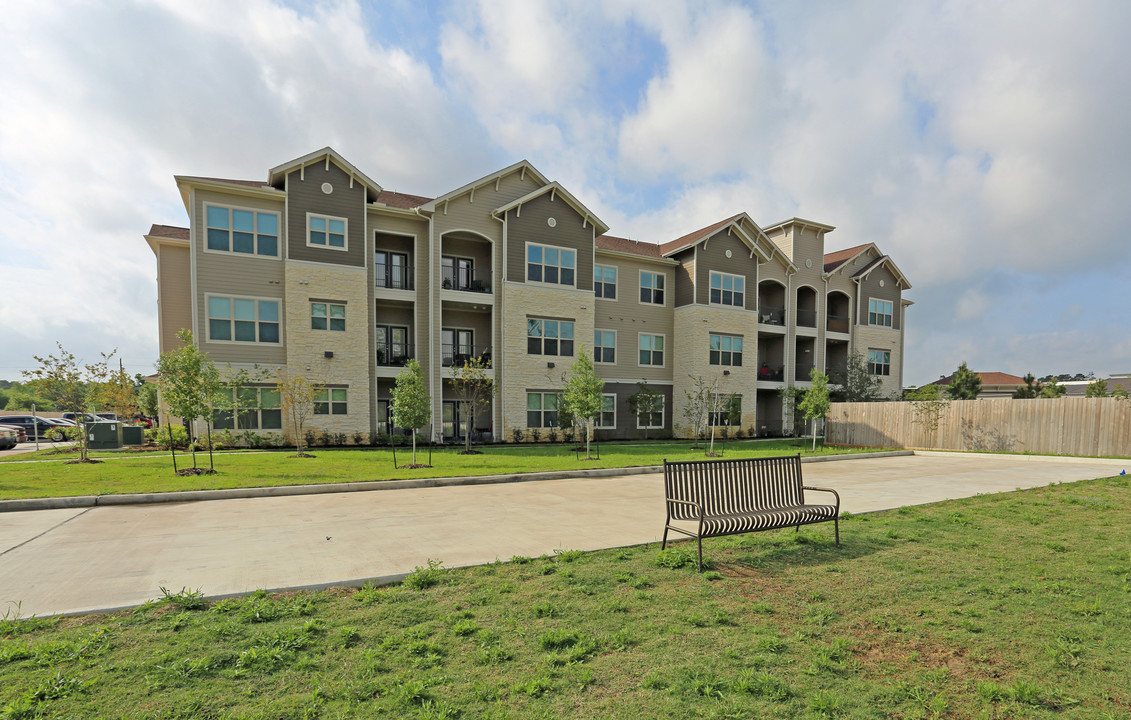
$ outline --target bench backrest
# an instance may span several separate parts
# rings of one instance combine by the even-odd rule
[[[799,505],[803,503],[801,460],[799,454],[792,456],[694,461],[664,461],[665,488],[666,498],[702,504],[706,515],[725,515]],[[671,519],[694,519],[696,512],[688,506],[675,503],[667,503]]]

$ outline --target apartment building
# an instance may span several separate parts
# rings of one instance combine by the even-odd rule
[[[176,175],[189,227],[153,226],[145,239],[157,257],[160,349],[172,349],[181,328],[192,328],[196,343],[222,368],[301,374],[325,386],[311,425],[328,432],[391,432],[390,402],[395,378],[408,357],[419,360],[431,389],[435,437],[458,438],[466,423],[451,384],[451,368],[473,357],[489,361],[499,390],[492,407],[472,423],[480,435],[508,441],[514,432],[557,425],[557,395],[579,351],[591,352],[605,384],[606,404],[599,423],[603,438],[688,434],[684,394],[695,376],[741,397],[742,426],[769,435],[788,432],[779,391],[788,385],[808,386],[810,368],[842,373],[850,352],[860,351],[889,393],[902,387],[906,277],[873,243],[825,254],[824,241],[832,226],[796,218],[762,228],[745,212],[665,243],[643,242],[608,235],[608,226],[574,196],[525,160],[433,198],[387,191],[329,147],[270,169],[265,182]],[[248,400],[258,406],[241,418],[241,427],[281,430],[277,396],[266,379]],[[663,409],[642,418],[631,414],[628,400],[642,381],[663,394]]]

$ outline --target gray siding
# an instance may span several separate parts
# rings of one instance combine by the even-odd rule
[[[350,188],[350,176],[331,160],[328,171],[324,160],[307,166],[302,171],[296,170],[287,175],[287,216],[288,255],[289,259],[364,267],[369,250],[365,241],[365,186],[356,180]],[[344,218],[348,221],[347,234],[347,250],[307,246],[307,213]],[[325,194],[320,187],[324,183],[330,183],[333,188],[332,194]]]
[[[859,325],[868,325],[868,299],[875,299],[890,300],[893,305],[893,315],[892,330],[900,329],[901,299],[901,292],[895,276],[883,265],[872,270],[861,283],[861,295]],[[878,285],[882,279],[884,286]]]
[[[695,287],[694,280],[697,262],[696,255],[696,249],[692,247],[672,257],[682,264],[674,270],[675,281],[674,296],[675,308],[695,303]]]
[[[577,250],[576,273],[576,288],[584,290],[592,290],[594,233],[593,227],[590,223],[582,227],[584,218],[563,199],[557,198],[551,201],[549,192],[521,206],[521,216],[518,210],[510,210],[506,215],[508,243],[508,261],[507,276],[510,281],[526,282],[526,243],[531,242]],[[547,220],[553,216],[557,225],[550,227]]]
[[[696,266],[696,299],[699,304],[707,305],[710,301],[709,275],[712,271],[744,276],[745,280],[745,308],[752,311],[757,308],[756,288],[757,278],[757,257],[750,258],[750,249],[741,239],[724,231],[712,236],[707,242],[699,244]],[[730,259],[725,255],[728,250],[732,253]]]

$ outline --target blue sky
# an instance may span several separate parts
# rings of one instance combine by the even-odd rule
[[[88,361],[116,346],[130,371],[150,372],[157,353],[155,261],[141,237],[151,223],[187,224],[172,175],[191,174],[260,179],[273,166],[329,144],[390,190],[436,195],[526,157],[609,222],[612,234],[660,243],[743,210],[765,226],[796,214],[838,227],[826,237],[828,251],[875,241],[911,280],[905,381],[929,382],[967,360],[974,369],[1035,373],[1131,371],[1131,313],[1127,313],[1131,246],[1124,238],[1131,216],[1131,58],[1121,33],[1131,25],[1131,5],[1123,2],[647,2],[643,0],[451,2],[135,2],[19,2],[6,5],[0,40],[0,298],[0,378],[14,379],[58,341]]]

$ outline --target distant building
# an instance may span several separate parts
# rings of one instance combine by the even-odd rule
[[[1131,373],[1117,373],[1105,378],[1098,378],[1106,381],[1106,390],[1109,395],[1114,391],[1118,389],[1122,389],[1131,394]],[[1086,394],[1086,387],[1094,381],[1068,381],[1060,383],[1067,389],[1067,396],[1073,397],[1077,396],[1082,397]]]
[[[1003,372],[975,372],[974,374],[980,378],[982,383],[978,399],[989,399],[1011,397],[1016,390],[1026,384],[1023,378]],[[953,382],[954,374],[952,374],[941,378],[937,381],[928,384],[940,386],[940,390]]]

